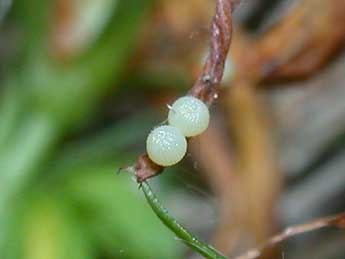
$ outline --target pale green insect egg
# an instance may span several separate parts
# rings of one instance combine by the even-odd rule
[[[190,96],[184,96],[175,101],[171,107],[169,112],[168,119],[169,124],[176,127],[181,131],[184,136],[189,137],[195,136],[200,134],[208,128],[209,122],[210,117],[208,107],[200,100],[194,97]]]
[[[170,166],[175,164],[179,162],[185,156],[187,148],[187,142],[185,138],[179,130],[175,127],[167,125],[163,125],[152,130],[147,139],[146,143],[146,147],[149,158],[154,162],[159,165],[164,166]]]

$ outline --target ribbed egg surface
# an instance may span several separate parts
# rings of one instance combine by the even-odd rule
[[[200,100],[194,97],[190,96],[184,96],[175,101],[169,111],[168,120],[169,124],[176,127],[181,131],[184,136],[189,137],[195,136],[200,134],[208,128],[209,122],[210,117],[208,107]]]
[[[156,128],[152,130],[147,139],[146,143],[146,147],[149,158],[154,162],[159,165],[164,166],[170,166],[175,164],[181,160],[185,156],[187,148],[187,141],[178,128],[171,126],[164,125]]]

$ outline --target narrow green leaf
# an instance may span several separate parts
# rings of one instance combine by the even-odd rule
[[[154,193],[147,181],[145,181],[140,185],[148,202],[152,209],[162,222],[166,226],[177,235],[177,237],[181,239],[195,251],[202,255],[206,258],[211,259],[226,259],[226,257],[222,255],[219,251],[203,242],[198,239],[179,223],[178,224],[177,220],[170,215],[165,207],[163,206]]]
[[[0,158],[0,187],[2,195],[0,197],[0,209],[2,208],[3,202],[10,198],[10,196],[18,191],[27,181],[31,180],[32,174],[35,173],[35,169],[47,156],[58,134],[54,123],[49,119],[40,115],[34,115],[23,121],[7,149],[2,154]]]

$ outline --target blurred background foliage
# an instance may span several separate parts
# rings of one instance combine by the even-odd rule
[[[156,0],[0,0],[0,259],[50,259],[125,258],[132,259],[193,257],[159,221],[150,209],[130,175],[114,175],[119,167],[133,164],[137,156],[144,151],[145,138],[152,127],[165,120],[166,105],[190,87],[203,60],[208,42],[208,26],[213,13],[214,2],[207,0],[174,1]],[[185,163],[168,169],[161,177],[153,180],[154,186],[173,214],[205,239],[211,240],[213,244],[227,255],[233,255],[263,241],[281,227],[327,213],[344,210],[344,150],[345,108],[343,100],[345,80],[343,71],[345,60],[341,51],[320,73],[307,75],[309,79],[282,80],[251,86],[235,88],[234,75],[242,68],[238,56],[245,58],[240,46],[246,46],[247,58],[256,55],[243,39],[242,29],[254,41],[278,24],[292,8],[305,7],[308,0],[244,0],[236,14],[236,23],[241,27],[235,41],[225,74],[223,93],[212,112],[214,119],[209,130],[204,136],[192,141]],[[292,241],[284,245],[283,251],[288,251],[289,258],[327,258],[344,255],[343,234],[328,231],[303,239],[305,245]],[[275,33],[273,39],[282,39],[284,50],[289,46],[282,33]],[[281,258],[281,251],[271,251],[269,258]],[[311,11],[326,10],[318,6],[312,6]],[[317,245],[318,249],[311,251],[304,248]],[[337,1],[320,0],[325,4]]]
[[[136,45],[137,36],[143,21],[152,5],[151,1],[50,1],[30,0],[9,2],[6,16],[2,21],[2,47],[10,48],[1,63],[1,97],[0,122],[1,216],[0,258],[114,258],[159,258],[168,253],[174,258],[179,254],[179,250],[171,235],[158,222],[143,200],[130,178],[124,176],[114,177],[114,173],[119,166],[129,163],[134,159],[134,153],[127,148],[143,140],[153,122],[151,113],[146,110],[111,121],[104,122],[95,116],[101,112],[105,96],[115,96],[121,78]],[[68,8],[75,8],[75,31],[70,31],[71,45],[58,43],[59,26],[65,26],[64,15],[68,16]],[[63,47],[71,48],[64,54]],[[3,0],[2,9],[6,5]]]

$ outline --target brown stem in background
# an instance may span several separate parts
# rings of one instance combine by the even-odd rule
[[[276,235],[271,238],[262,246],[256,249],[250,250],[243,255],[237,257],[232,259],[253,259],[257,258],[262,255],[265,250],[269,248],[273,247],[279,243],[293,236],[294,236],[327,227],[345,228],[345,213],[344,213],[333,216],[319,219],[308,223],[289,227],[282,232]]]
[[[219,86],[223,75],[224,67],[231,41],[232,29],[232,14],[234,7],[239,1],[235,0],[216,0],[216,13],[212,21],[211,28],[211,44],[209,54],[207,58],[202,72],[192,89],[189,91],[189,95],[196,97],[205,102],[209,107],[217,97],[219,90]],[[146,154],[140,156],[134,168],[136,176],[138,182],[141,182],[160,173],[164,168],[153,163]]]
[[[280,175],[278,172],[276,164],[274,146],[272,139],[271,123],[265,108],[265,104],[256,91],[252,82],[248,81],[239,81],[229,89],[223,99],[227,117],[227,122],[231,128],[232,144],[235,154],[234,170],[233,174],[237,179],[240,185],[242,206],[241,219],[241,232],[246,233],[248,237],[248,241],[254,244],[260,244],[269,238],[275,231],[275,222],[274,209],[280,188]],[[275,251],[267,250],[265,254],[262,258],[274,258]],[[232,236],[232,231],[223,237]],[[225,204],[225,206],[232,207],[232,204]],[[228,254],[233,253],[230,249]],[[220,234],[217,231],[216,236]]]
[[[345,10],[345,1],[341,0],[303,0],[293,8],[274,26],[260,37],[254,40],[250,38],[243,32],[235,31],[236,39],[233,43],[231,56],[236,66],[236,74],[239,79],[250,78],[257,82],[286,79],[290,80],[295,79],[303,79],[312,76],[324,66],[337,51],[344,47],[345,37],[345,17],[343,14]]]

